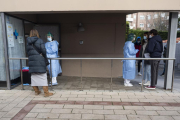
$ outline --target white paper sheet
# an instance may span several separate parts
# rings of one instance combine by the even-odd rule
[[[23,43],[24,39],[23,40],[23,36],[18,36],[18,39],[19,43]]]
[[[150,58],[150,54],[148,53],[144,53],[145,58]]]
[[[7,37],[8,43],[8,47],[14,47],[14,41],[13,32],[13,28],[12,24],[8,24],[7,22],[6,26],[7,30]]]

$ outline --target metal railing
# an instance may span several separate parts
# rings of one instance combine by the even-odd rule
[[[112,91],[112,83],[113,81],[112,76],[113,60],[141,60],[143,61],[142,63],[143,65],[141,66],[145,66],[144,65],[144,60],[173,60],[173,69],[172,78],[171,93],[173,90],[174,75],[175,67],[175,59],[177,58],[47,58],[50,59],[50,68],[51,74],[50,72],[51,76],[50,74],[51,84],[51,90],[53,90],[52,83],[52,71],[51,60],[80,60],[81,76],[81,87],[80,91],[82,91],[82,60],[111,60],[111,77],[110,88],[111,90],[109,91]],[[23,81],[22,65],[22,60],[28,60],[28,58],[8,58],[11,60],[20,60],[21,74],[21,78],[22,90],[24,90]],[[141,92],[143,92],[143,78],[142,76]],[[142,67],[143,75],[144,77],[144,67]]]

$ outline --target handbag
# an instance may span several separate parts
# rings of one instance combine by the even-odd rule
[[[49,62],[46,56],[43,56],[43,54],[39,52],[39,51],[32,43],[32,46],[40,55],[41,56],[45,59],[46,66],[50,65],[49,64]]]

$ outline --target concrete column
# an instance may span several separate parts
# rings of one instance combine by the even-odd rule
[[[10,91],[11,87],[10,75],[9,66],[8,51],[8,49],[7,45],[8,47],[7,41],[7,37],[5,36],[7,36],[6,32],[6,28],[5,15],[4,13],[0,13],[1,17],[2,25],[2,33],[4,46],[5,58],[6,73],[7,90],[8,88]]]
[[[175,58],[176,42],[177,34],[177,30],[178,16],[178,12],[170,12],[169,17],[169,21],[168,36],[167,51],[166,55],[168,59],[169,58]],[[171,60],[167,61],[166,62],[166,68],[165,77],[164,88],[167,89],[171,89],[172,82],[173,68],[173,61]]]

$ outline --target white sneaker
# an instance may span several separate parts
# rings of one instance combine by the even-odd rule
[[[132,87],[133,85],[130,83],[124,83],[124,86]]]
[[[143,75],[139,72],[138,75],[141,76]]]
[[[130,80],[126,79],[125,78],[124,83],[130,83]]]
[[[143,80],[143,83],[145,83],[145,80]],[[140,86],[142,83],[139,83]]]
[[[58,83],[52,83],[52,86],[54,86],[58,85]],[[51,81],[49,85],[50,87],[51,85]]]
[[[147,86],[150,86],[150,81],[148,81],[143,85]]]

